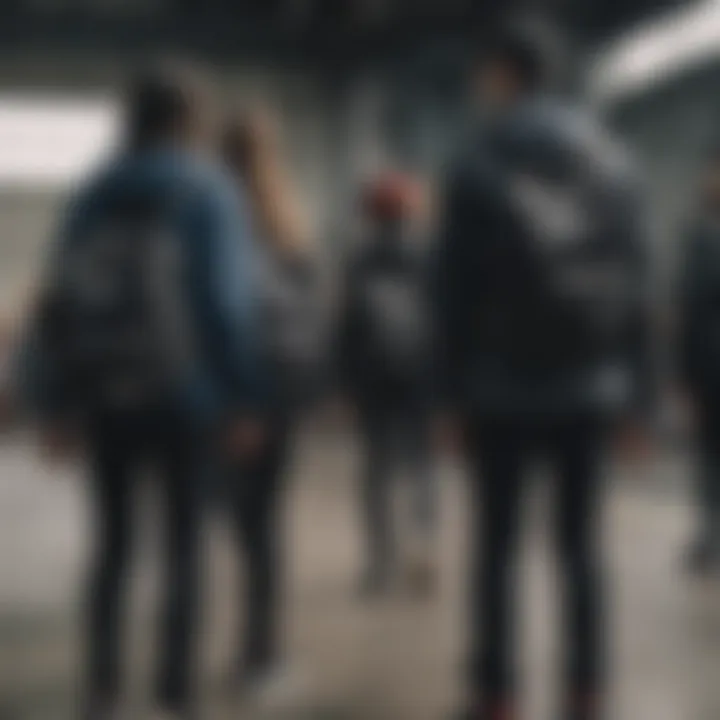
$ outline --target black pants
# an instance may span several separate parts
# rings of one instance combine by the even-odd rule
[[[284,416],[271,422],[267,442],[259,454],[251,460],[231,468],[230,489],[234,523],[239,547],[245,560],[246,614],[244,626],[245,635],[240,644],[241,652],[238,661],[240,668],[249,673],[261,672],[274,664],[278,659],[279,646],[282,564],[281,550],[282,542],[282,528],[280,522],[291,434],[291,421]]]
[[[697,497],[700,514],[700,542],[716,552],[720,552],[720,397],[716,394],[707,394],[700,398],[698,405],[698,435],[697,442],[699,458],[699,472],[697,484]]]
[[[362,506],[370,568],[383,573],[393,564],[396,553],[391,497],[394,477],[398,470],[407,469],[412,483],[411,516],[415,529],[420,536],[428,537],[434,532],[436,503],[431,430],[431,412],[425,404],[391,396],[387,402],[378,402],[362,408],[360,421],[363,435],[365,459],[362,482]]]
[[[120,656],[123,628],[122,615],[129,577],[131,553],[137,515],[134,502],[140,474],[148,462],[155,471],[165,509],[165,545],[164,612],[162,616],[160,666],[157,681],[158,700],[164,707],[182,709],[190,703],[194,692],[198,603],[201,497],[206,454],[201,434],[175,412],[162,410],[144,413],[97,417],[90,428],[91,484],[95,526],[95,555],[91,571],[89,599],[89,642],[88,665],[91,702],[114,702],[121,689]]]
[[[470,438],[475,473],[472,611],[472,682],[475,693],[492,700],[513,696],[515,689],[513,658],[514,602],[518,596],[515,585],[516,559],[518,547],[520,508],[527,479],[528,463],[539,455],[550,462],[556,480],[555,539],[564,596],[563,621],[566,639],[566,679],[570,693],[593,693],[599,691],[602,681],[601,575],[597,527],[603,439],[604,433],[600,420],[585,416],[562,419],[543,418],[536,422],[482,419],[471,423]]]

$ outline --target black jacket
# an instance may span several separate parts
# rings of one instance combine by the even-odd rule
[[[549,100],[533,99],[483,126],[470,141],[448,179],[444,221],[435,264],[435,306],[441,334],[440,382],[448,403],[465,405],[471,411],[528,413],[562,410],[618,408],[630,402],[643,407],[650,403],[652,377],[647,286],[648,262],[644,247],[643,219],[637,188],[624,155],[596,124],[582,113]]]
[[[340,379],[344,389],[361,402],[406,393],[415,396],[431,394],[432,353],[433,347],[426,248],[414,238],[406,236],[400,228],[387,228],[364,244],[348,264],[345,280],[344,294],[337,341],[337,351]]]
[[[680,370],[683,380],[694,392],[720,394],[720,216],[709,212],[701,212],[690,226],[686,236],[681,267],[678,302],[680,331],[678,344]]]

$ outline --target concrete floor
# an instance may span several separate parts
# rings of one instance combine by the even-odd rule
[[[352,487],[356,455],[345,438],[331,442],[310,438],[300,443],[289,507],[289,581],[287,645],[291,658],[301,668],[307,683],[305,702],[283,716],[296,720],[440,720],[461,698],[459,681],[463,646],[465,493],[457,469],[444,468],[442,481],[441,585],[434,601],[416,602],[400,589],[392,597],[369,605],[358,602],[353,593],[361,558]],[[687,469],[683,461],[667,461],[643,478],[614,477],[606,511],[607,560],[612,580],[612,647],[614,663],[610,720],[720,720],[720,589],[710,584],[690,585],[678,574],[677,559],[690,530],[690,514],[679,487]],[[49,473],[20,442],[0,450],[0,720],[71,720],[78,678],[78,613],[76,601],[86,544],[86,517],[81,483],[72,471]],[[556,693],[555,586],[545,519],[546,494],[541,483],[528,508],[523,558],[522,665],[528,720],[551,720]],[[218,689],[225,665],[232,652],[236,573],[225,530],[218,525],[209,540],[208,585],[204,638],[205,696],[210,718],[257,718],[255,713],[227,702]],[[130,642],[130,697],[141,709],[151,660],[150,626],[156,559],[153,518],[149,512],[140,534]],[[138,709],[130,717],[143,717]]]

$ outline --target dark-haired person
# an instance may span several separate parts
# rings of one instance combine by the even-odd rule
[[[262,427],[255,419],[263,394],[258,365],[252,281],[254,260],[248,218],[240,192],[214,159],[215,101],[210,83],[193,68],[168,63],[140,74],[129,86],[124,107],[124,134],[116,154],[73,195],[50,260],[38,322],[40,402],[47,446],[54,452],[63,451],[72,436],[86,448],[94,532],[88,613],[87,700],[84,717],[101,720],[122,716],[121,645],[135,521],[134,500],[144,465],[152,465],[164,499],[166,560],[157,697],[158,718],[197,718],[196,677],[202,500],[209,457],[220,443],[228,454],[252,453],[262,442]]]
[[[687,555],[687,567],[692,574],[705,575],[720,572],[720,148],[715,148],[705,174],[702,195],[685,241],[679,291],[680,336],[679,341],[681,378],[691,403],[699,462],[696,496],[699,513],[698,530]]]
[[[344,304],[340,323],[337,352],[343,389],[355,409],[364,446],[364,465],[362,483],[362,517],[367,556],[360,590],[368,596],[388,591],[399,570],[405,570],[409,584],[422,593],[431,590],[434,583],[433,543],[435,526],[434,472],[432,447],[433,373],[432,340],[426,248],[422,242],[420,222],[423,214],[424,194],[416,180],[395,172],[372,179],[363,190],[362,203],[367,230],[365,238],[347,266]],[[410,484],[412,537],[395,538],[399,524],[393,516],[393,482],[398,471],[408,471]]]
[[[237,660],[231,671],[231,686],[257,707],[271,708],[296,702],[301,691],[296,672],[285,662],[282,644],[284,551],[282,518],[295,428],[303,411],[315,399],[319,387],[325,335],[320,293],[318,258],[304,213],[283,164],[277,129],[273,117],[258,111],[231,121],[224,134],[223,157],[236,180],[239,191],[247,196],[250,215],[263,259],[257,290],[262,329],[260,340],[269,393],[265,416],[265,441],[262,450],[250,457],[238,458],[227,467],[230,505],[238,543],[246,568],[244,637],[239,639]]]
[[[564,596],[565,663],[564,716],[567,720],[598,720],[605,689],[602,563],[600,557],[601,464],[611,426],[616,422],[638,451],[651,394],[646,295],[646,268],[637,188],[623,154],[590,116],[570,103],[550,98],[550,51],[542,34],[521,26],[499,32],[481,55],[475,78],[484,117],[449,176],[436,269],[436,307],[440,322],[441,387],[449,410],[456,413],[474,477],[474,529],[470,642],[472,653],[468,718],[507,720],[518,717],[519,707],[513,660],[516,556],[520,534],[520,510],[528,478],[528,466],[540,457],[554,469],[556,546]]]

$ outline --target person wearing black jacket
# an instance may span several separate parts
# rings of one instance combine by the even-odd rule
[[[698,535],[691,547],[687,558],[688,568],[692,573],[705,574],[720,569],[720,169],[720,148],[714,152],[707,174],[703,200],[689,228],[684,248],[678,300],[680,320],[679,350],[681,379],[689,396],[695,418],[697,445],[699,456],[699,475],[697,483],[697,503],[700,511]]]
[[[542,457],[556,471],[556,540],[564,591],[566,648],[564,717],[573,720],[598,720],[604,688],[602,584],[598,528],[602,486],[601,465],[611,421],[646,415],[652,395],[646,288],[647,262],[642,245],[642,218],[637,188],[624,155],[590,116],[546,94],[550,58],[543,35],[522,26],[501,30],[482,55],[477,78],[485,116],[450,173],[435,267],[435,306],[440,328],[440,388],[449,412],[457,416],[473,475],[473,509],[470,704],[467,718],[510,720],[519,712],[512,656],[513,576],[520,532],[519,523],[529,464]]]
[[[367,545],[367,564],[360,589],[370,595],[388,589],[398,560],[391,506],[392,475],[404,465],[412,474],[412,516],[415,533],[407,553],[408,580],[420,592],[431,588],[434,573],[430,548],[435,521],[434,475],[431,445],[432,381],[433,362],[426,254],[413,223],[420,209],[421,193],[413,181],[397,174],[378,177],[364,189],[364,209],[370,225],[369,237],[349,264],[345,290],[346,297],[339,332],[339,364],[344,389],[356,409],[364,446],[364,474],[362,488],[363,521]]]

